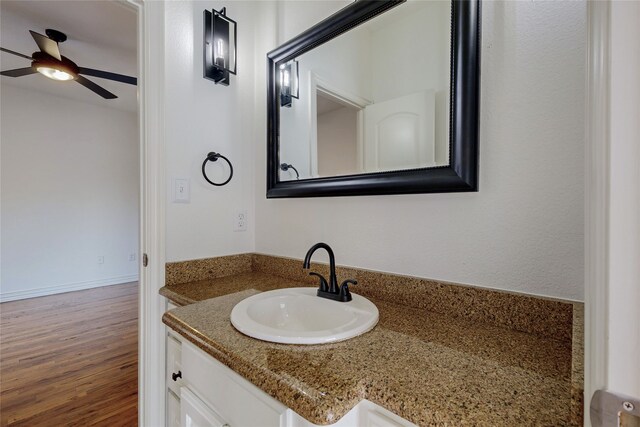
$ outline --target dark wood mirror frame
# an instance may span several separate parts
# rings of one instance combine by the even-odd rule
[[[448,166],[319,178],[290,181],[279,181],[279,123],[278,68],[281,63],[291,60],[397,5],[406,0],[358,0],[267,54],[268,64],[268,107],[267,198],[348,196],[478,191],[479,92],[480,88],[480,0],[452,0],[450,112],[450,161]]]

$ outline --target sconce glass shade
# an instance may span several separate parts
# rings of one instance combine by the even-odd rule
[[[236,74],[236,60],[237,48],[236,44],[237,36],[237,23],[226,16],[226,8],[222,8],[221,11],[204,11],[204,39],[203,43],[204,53],[203,61],[204,67],[203,77],[212,80],[217,84],[229,85],[229,74]]]
[[[290,108],[292,105],[292,98],[299,99],[299,70],[298,63],[296,60],[292,60],[280,65],[279,69],[280,75],[280,106]]]

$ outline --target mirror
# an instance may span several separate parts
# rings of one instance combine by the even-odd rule
[[[479,5],[477,1],[399,0],[381,1],[359,0],[350,5],[268,54],[269,70],[268,101],[269,129],[267,197],[306,197],[462,191],[477,191],[477,154],[479,67],[478,43],[479,27]]]

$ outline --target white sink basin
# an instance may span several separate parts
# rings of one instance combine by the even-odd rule
[[[352,302],[338,302],[316,296],[317,288],[289,288],[264,292],[245,299],[234,307],[231,314],[231,322],[235,328],[244,334],[265,341],[289,344],[321,344],[345,340],[362,334],[372,329],[378,322],[378,310],[374,304],[366,298],[352,293]]]

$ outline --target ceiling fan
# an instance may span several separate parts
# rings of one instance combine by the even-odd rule
[[[30,56],[0,47],[0,50],[32,61],[31,66],[12,70],[2,71],[0,75],[12,77],[20,77],[38,72],[45,76],[54,80],[63,81],[74,80],[102,97],[106,99],[115,99],[117,96],[82,75],[98,77],[133,85],[137,85],[137,78],[115,73],[77,66],[74,62],[60,54],[58,44],[67,40],[67,36],[62,32],[51,29],[45,29],[46,36],[30,30],[30,32],[40,51],[34,53]]]

